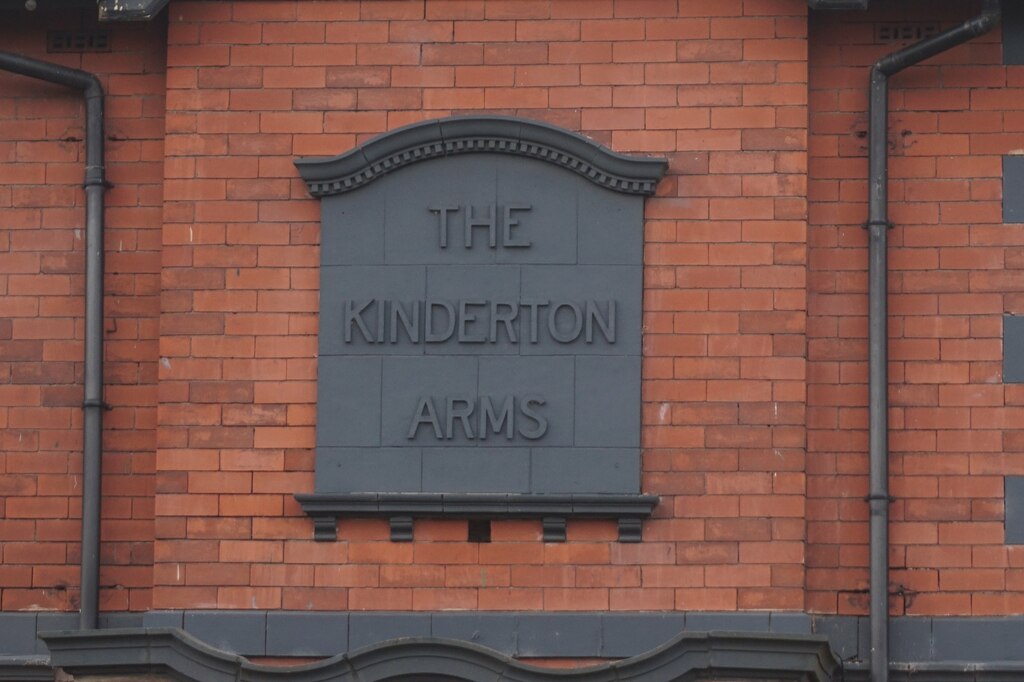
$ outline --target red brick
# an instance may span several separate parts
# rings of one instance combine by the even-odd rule
[[[675,609],[682,611],[698,611],[702,610],[717,611],[734,611],[737,607],[737,590],[733,588],[705,588],[682,588],[675,590]]]
[[[413,609],[413,590],[408,588],[392,588],[388,589],[377,587],[372,588],[352,588],[349,592],[349,606],[351,610],[389,610],[404,611]]]
[[[383,45],[357,44],[356,63],[360,65],[413,65],[419,63],[420,57],[420,50],[419,45]]]
[[[534,611],[541,610],[544,606],[544,594],[541,588],[513,588],[497,587],[495,588],[481,588],[478,592],[478,609],[486,611],[517,611],[530,610]]]

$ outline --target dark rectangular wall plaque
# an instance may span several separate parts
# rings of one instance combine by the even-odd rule
[[[574,174],[535,160],[484,154],[444,158],[415,166],[352,193],[324,198],[321,307],[317,482],[318,492],[412,492],[639,493],[640,365],[642,197],[612,193]],[[361,255],[358,264],[334,263],[349,249]],[[503,245],[507,222],[516,222],[510,231],[517,246]],[[579,211],[579,206],[606,205],[607,211]]]
[[[1008,223],[1024,223],[1024,155],[1003,156],[1003,222]]]
[[[1009,65],[1017,65],[1024,64],[1024,5],[1018,0],[1005,0],[1002,4],[1003,63]]]
[[[550,517],[573,515],[575,496],[606,496],[603,502],[632,500],[649,512],[653,499],[640,496],[640,389],[642,298],[643,198],[664,168],[664,162],[621,158],[571,133],[513,119],[450,119],[445,130],[431,142],[432,124],[413,126],[370,143],[351,164],[348,156],[298,164],[314,193],[323,193],[322,211],[316,498],[364,502],[367,496],[421,495],[410,513],[444,510],[458,495],[504,495],[508,506]],[[604,172],[597,161],[637,173],[633,179]],[[461,501],[460,514],[490,515]],[[387,160],[360,167],[379,152]],[[555,495],[560,507],[540,509]]]
[[[1003,336],[1003,353],[1004,357],[1003,376],[1004,383],[1024,383],[1024,317],[1006,315],[1003,319],[1004,323]]]
[[[1005,544],[1024,544],[1024,476],[1007,476],[1005,480],[1004,496],[1005,500]]]

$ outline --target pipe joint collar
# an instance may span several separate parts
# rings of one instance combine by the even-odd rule
[[[94,165],[85,167],[85,179],[83,185],[84,187],[97,186],[105,187],[109,185],[105,179],[105,167],[101,165]]]

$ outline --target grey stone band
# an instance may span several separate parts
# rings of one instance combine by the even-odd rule
[[[245,656],[312,657],[333,656],[399,638],[435,638],[473,642],[513,657],[625,658],[653,650],[685,632],[728,632],[825,636],[846,669],[854,669],[870,655],[866,617],[812,615],[790,612],[582,612],[578,613],[474,612],[335,612],[192,610],[101,614],[100,629],[179,628],[213,648]],[[1003,617],[900,617],[892,619],[892,661],[918,667],[948,665],[1024,668],[1024,616]],[[0,656],[15,656],[25,660],[46,658],[47,648],[37,637],[38,632],[73,630],[77,625],[76,613],[24,613],[0,612]]]
[[[483,646],[509,657],[629,658],[660,648],[681,634],[740,632],[745,641],[764,635],[794,636],[806,642],[822,636],[842,666],[842,680],[865,680],[869,641],[866,617],[820,616],[789,612],[475,613],[224,611],[156,611],[144,613],[102,614],[99,633],[130,632],[132,637],[98,638],[84,648],[101,650],[117,641],[131,650],[143,641],[163,642],[156,648],[172,646],[166,632],[179,628],[204,646],[231,660],[235,673],[241,670],[241,656],[311,657],[337,656],[397,639],[461,641]],[[973,682],[1024,679],[1024,616],[993,618],[945,617],[899,617],[891,621],[892,680]],[[52,680],[46,646],[36,633],[76,628],[76,613],[0,613],[0,680]],[[157,640],[139,640],[140,630],[165,633]]]

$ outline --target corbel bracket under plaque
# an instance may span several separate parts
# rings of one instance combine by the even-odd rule
[[[413,537],[412,518],[477,518],[498,519],[509,518],[542,520],[545,542],[565,542],[566,519],[614,519],[618,522],[620,542],[641,542],[642,519],[649,518],[660,497],[653,495],[617,495],[469,494],[446,494],[356,493],[352,494],[299,494],[295,496],[305,512],[314,519],[314,540],[331,541],[337,538],[337,521],[346,518],[385,518],[389,520],[392,541],[411,541]]]

